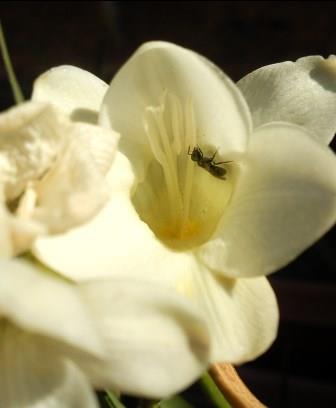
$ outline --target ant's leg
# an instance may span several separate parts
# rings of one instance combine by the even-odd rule
[[[234,162],[232,161],[223,161],[221,162],[213,162],[214,165],[225,164]]]
[[[211,158],[211,161],[212,163],[217,153],[217,150],[216,150]],[[215,163],[214,162],[214,164],[215,164]]]

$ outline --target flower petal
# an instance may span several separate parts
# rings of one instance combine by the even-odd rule
[[[4,195],[0,188],[0,258],[9,258],[27,250],[36,237],[46,232],[44,226],[35,221],[27,219],[22,219],[11,214],[6,207],[3,196]]]
[[[93,123],[97,123],[98,112],[104,96],[108,88],[107,84],[89,72],[73,66],[64,65],[50,69],[39,77],[37,79],[34,84],[32,100],[47,102],[51,103],[57,107],[60,111],[70,116],[72,120]]]
[[[199,254],[203,261],[211,268],[231,277],[264,275],[273,272],[287,264],[317,240],[336,222],[336,159],[332,151],[311,137],[303,128],[283,123],[273,123],[259,128],[251,138],[251,142],[235,192],[229,207],[225,213],[214,239],[200,248]]]
[[[86,366],[93,377],[95,383],[106,388],[112,388],[128,394],[134,394],[151,398],[162,398],[170,396],[186,387],[198,378],[207,367],[210,347],[207,325],[201,317],[200,311],[185,300],[174,291],[145,281],[141,281],[133,276],[128,280],[123,274],[122,278],[97,282],[91,282],[85,285],[81,285],[83,296],[92,307],[93,314],[104,339],[107,353],[105,363],[97,366]]]
[[[113,162],[118,139],[118,135],[110,130],[83,123],[70,123],[67,134],[69,141],[51,169],[41,181],[36,184],[38,200],[38,207],[34,214],[34,218],[46,224],[52,232],[61,232],[86,221],[94,215],[102,206],[108,197],[107,187],[105,177]]]
[[[22,220],[19,218],[9,215],[7,221],[7,233],[9,233],[11,241],[12,241],[11,246],[10,256],[13,256],[26,252],[30,247],[34,241],[37,237],[46,233],[47,232],[45,226],[33,220]],[[8,252],[6,256],[9,256]]]
[[[266,278],[240,279],[233,280],[224,278],[215,274],[204,268],[200,268],[194,276],[199,294],[193,299],[205,310],[213,344],[211,359],[212,363],[221,362],[237,364],[249,361],[259,356],[270,346],[276,337],[279,317],[276,299],[273,291]]]
[[[146,224],[140,221],[138,216],[134,209],[129,197],[129,192],[134,179],[128,160],[118,152],[107,179],[111,189],[111,198],[102,210],[90,221],[65,233],[53,236],[39,238],[34,244],[32,252],[40,261],[51,268],[76,281],[109,276],[115,272],[121,270],[125,273],[130,270],[138,270],[139,265],[137,256],[128,257],[130,248],[137,248],[137,254],[141,254],[143,265],[147,264],[145,253],[149,255],[164,246],[159,244]],[[154,241],[154,248],[151,246]]]
[[[147,160],[151,157],[150,146],[146,135],[144,123],[146,108],[155,109],[162,103],[162,99],[166,93],[176,99],[181,109],[176,106],[176,115],[191,106],[194,113],[199,144],[205,143],[218,149],[219,155],[226,155],[231,153],[244,151],[251,128],[250,114],[243,98],[236,86],[220,70],[215,68],[204,58],[191,51],[170,43],[160,42],[151,42],[143,45],[139,49],[120,70],[114,78],[104,99],[99,121],[104,125],[109,126],[122,134],[121,145],[121,150],[129,158],[136,169],[138,177],[142,177]],[[174,121],[173,112],[170,120]]]
[[[285,62],[262,67],[242,78],[237,84],[244,95],[251,110],[255,127],[274,121],[283,121],[293,123],[307,128],[315,134],[321,142],[328,144],[332,139],[336,131],[336,56],[331,56],[327,59],[318,56],[303,57],[295,62]]]
[[[28,181],[39,178],[47,169],[55,158],[63,144],[65,138],[64,131],[64,118],[54,110],[51,106],[44,103],[32,102],[27,102],[0,114],[0,168],[1,180],[5,187],[5,196],[7,200],[15,199],[24,189]]]
[[[47,271],[41,269],[42,267],[27,260],[0,260],[0,316],[4,317],[25,330],[52,338],[81,351],[100,357],[102,350],[102,346],[90,316],[74,284],[68,282]]]
[[[2,193],[0,188],[0,258],[4,257],[8,257],[12,256],[13,252],[13,245],[11,237],[11,232],[10,228],[9,217],[10,217],[1,199]]]
[[[7,322],[0,321],[0,369],[1,373],[0,394],[0,400],[3,407],[30,408],[74,407],[93,408],[98,407],[97,401],[87,380],[79,369],[72,363],[59,357],[46,348],[43,340],[29,333],[18,329]]]

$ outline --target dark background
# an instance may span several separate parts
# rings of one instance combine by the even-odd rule
[[[218,65],[236,81],[250,71],[264,65],[316,54],[326,56],[336,52],[336,3],[324,1],[274,1],[144,2],[121,1],[111,2],[28,2],[0,2],[0,15],[17,75],[27,97],[29,97],[33,80],[41,73],[53,66],[68,64],[76,65],[91,72],[109,82],[118,68],[142,42],[150,40],[168,40],[192,49],[206,56]],[[247,364],[239,368],[242,377],[256,395],[269,407],[336,407],[336,377],[335,373],[336,323],[335,230],[328,234],[289,266],[270,278],[279,300],[281,315],[281,322],[278,339],[270,350],[255,362]],[[14,103],[3,67],[0,63],[0,105],[1,111]]]

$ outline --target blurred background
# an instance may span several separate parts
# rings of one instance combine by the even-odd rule
[[[0,5],[0,15],[15,69],[26,97],[30,96],[33,80],[40,74],[51,67],[64,64],[76,65],[93,73],[108,83],[118,69],[141,43],[150,40],[167,40],[192,49],[206,56],[224,70],[233,80],[237,80],[256,68],[273,63],[296,59],[303,56],[319,54],[326,57],[336,52],[336,2],[322,1],[178,1],[155,1],[58,2],[2,1]],[[293,263],[274,275],[270,279],[278,298],[281,312],[281,321],[278,338],[270,350],[257,360],[238,368],[243,379],[255,394],[267,405],[274,408],[287,407],[336,407],[336,377],[334,368],[336,364],[336,269],[335,264],[336,234],[334,229]],[[4,110],[13,104],[11,92],[3,67],[0,62],[0,109]]]

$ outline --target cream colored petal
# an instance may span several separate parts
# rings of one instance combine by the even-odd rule
[[[105,388],[112,388],[121,392],[155,399],[168,397],[185,388],[197,379],[207,368],[210,349],[210,340],[206,323],[198,309],[186,301],[174,291],[152,283],[140,280],[132,276],[128,280],[123,274],[121,278],[113,279],[81,285],[83,295],[87,303],[91,305],[93,314],[99,330],[105,341],[106,349],[106,356],[105,363],[94,366],[84,365],[96,384]]]
[[[336,158],[332,151],[311,137],[304,129],[290,124],[274,123],[259,128],[253,136],[243,165],[243,169],[230,205],[224,215],[214,239],[199,249],[199,256],[207,265],[225,275],[234,277],[264,275],[275,271],[286,265],[317,240],[336,222]]]
[[[0,392],[1,406],[8,408],[58,408],[71,407],[98,408],[98,404],[89,383],[80,370],[71,362],[63,359],[50,351],[38,337],[18,329],[7,322],[0,321],[0,369],[1,373]]]
[[[16,255],[23,253],[29,249],[34,241],[38,236],[44,235],[47,231],[45,225],[33,220],[22,220],[18,218],[13,216],[9,216],[7,220],[7,225],[9,229],[12,245],[11,256]]]
[[[65,118],[56,112],[51,106],[44,103],[32,102],[27,102],[0,114],[0,181],[4,184],[5,188],[4,192],[7,200],[13,199],[20,195],[30,180],[39,178],[48,169],[60,150],[66,137],[64,130],[64,122]]]
[[[101,356],[102,346],[88,311],[79,295],[76,286],[41,268],[38,264],[24,259],[17,260],[0,260],[0,316],[12,322],[23,329],[64,343],[83,353],[87,352],[95,356]]]
[[[120,273],[147,276],[156,276],[157,281],[164,278],[170,281],[171,269],[175,268],[180,262],[184,263],[184,258],[191,255],[175,253],[163,246],[157,239],[147,225],[140,220],[127,196],[120,194],[114,194],[109,203],[89,222],[64,234],[40,238],[36,241],[32,250],[35,256],[42,262],[60,273],[77,281],[81,281],[92,278],[105,277]],[[160,274],[155,272],[160,269]]]
[[[0,220],[0,258],[5,257],[10,257],[14,253],[8,231],[4,228],[2,220]]]
[[[27,250],[29,248],[36,237],[45,233],[46,231],[45,227],[41,224],[32,220],[19,217],[11,214],[3,201],[3,195],[0,190],[0,258],[9,258]]]
[[[161,261],[169,258],[171,252],[161,245],[146,224],[142,222],[134,209],[129,196],[129,191],[133,182],[133,174],[126,158],[118,154],[109,175],[109,179],[111,186],[111,198],[105,207],[89,222],[64,234],[51,237],[40,238],[36,241],[32,250],[34,254],[41,262],[75,280],[79,280],[109,276],[115,273],[128,273],[142,271],[147,271],[149,258],[153,260],[150,264],[153,270],[162,262],[168,272],[170,266]]]
[[[35,81],[33,90],[32,99],[38,101],[48,102],[53,104],[62,112],[70,116],[72,120],[93,123],[97,123],[98,112],[100,108],[104,95],[108,88],[107,84],[89,72],[73,66],[64,65],[50,69],[43,74]]]
[[[104,98],[103,105],[99,120],[101,124],[111,127],[123,135],[120,143],[121,149],[130,159],[132,163],[136,168],[138,177],[142,177],[146,161],[152,156],[145,130],[144,121],[147,107],[158,107],[162,102],[164,94],[176,98],[175,114],[171,112],[171,122],[175,121],[173,126],[180,126],[182,132],[187,132],[182,122],[182,113],[191,107],[195,119],[197,138],[197,143],[201,145],[209,145],[218,150],[219,155],[224,156],[244,151],[251,128],[250,114],[244,100],[236,86],[218,68],[214,69],[212,65],[202,57],[191,51],[170,43],[160,42],[152,42],[142,45],[137,51],[126,63],[115,76]]]
[[[198,294],[194,296],[194,301],[205,311],[207,321],[210,327],[210,333],[213,340],[213,350],[211,358],[212,363],[221,362],[239,364],[254,359],[267,350],[276,338],[279,317],[276,299],[273,291],[266,278],[240,279],[235,280],[226,279],[211,272],[205,268],[199,268],[198,272],[193,274]]]
[[[13,245],[11,237],[11,233],[8,219],[9,217],[8,213],[0,198],[0,258],[4,257],[8,257],[12,256],[13,252]],[[0,191],[0,195],[1,197],[1,189]]]
[[[284,62],[263,67],[254,71],[243,78],[237,84],[244,95],[251,110],[255,127],[274,121],[281,121],[290,122],[307,128],[315,134],[322,143],[329,144],[336,131],[336,56],[330,56],[327,60],[319,56],[302,57],[295,62]]]
[[[84,222],[91,218],[103,205],[108,197],[108,188],[106,184],[105,177],[112,164],[116,150],[118,140],[118,136],[114,131],[87,124],[75,123],[69,125],[67,133],[69,141],[49,172],[35,187],[38,199],[38,206],[34,212],[33,217],[47,225],[51,232],[61,232]]]

